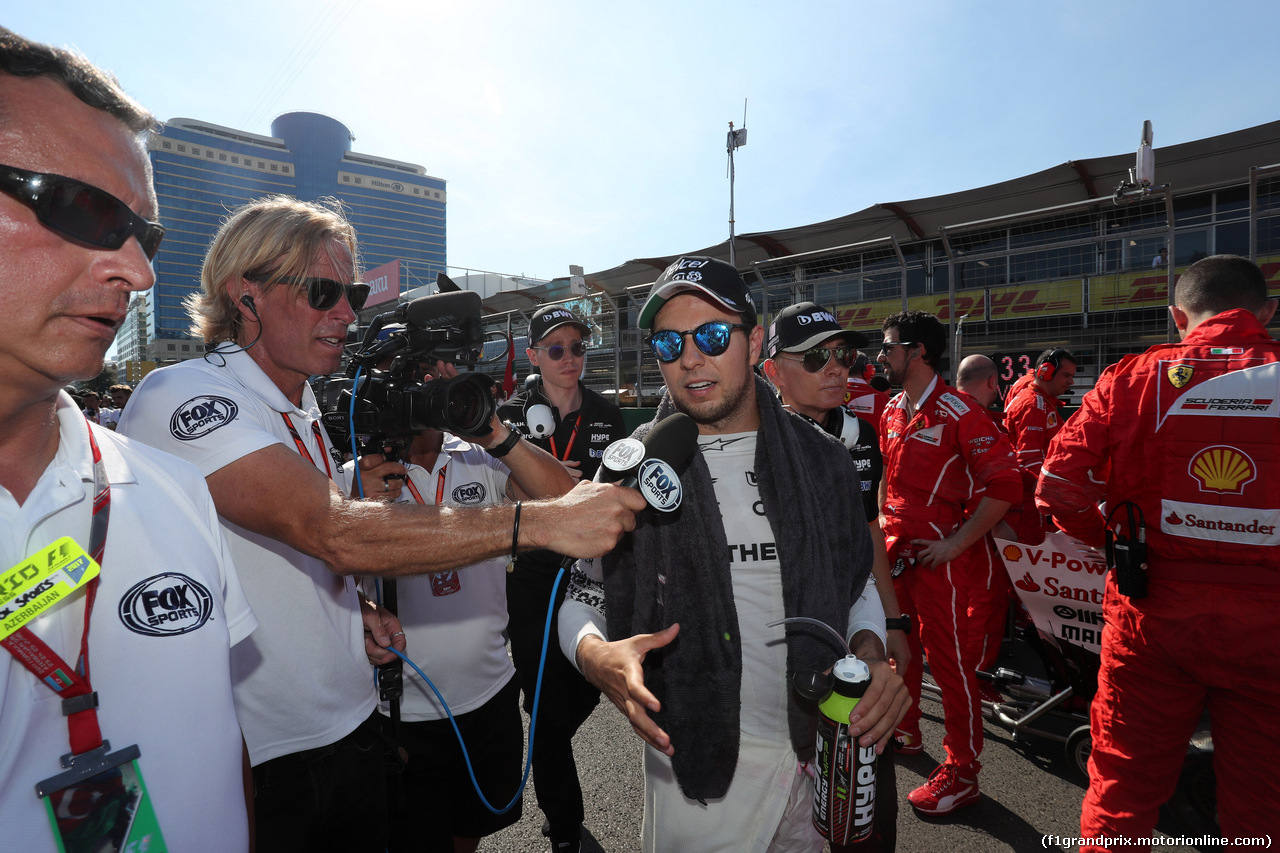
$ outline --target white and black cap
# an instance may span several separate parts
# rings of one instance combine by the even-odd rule
[[[637,327],[650,330],[656,315],[669,299],[681,292],[694,291],[702,293],[730,311],[743,315],[744,321],[754,326],[756,319],[756,310],[747,285],[736,269],[725,261],[703,256],[683,256],[669,265],[651,287],[648,297],[640,313]]]
[[[868,340],[865,335],[855,330],[843,328],[831,312],[814,302],[803,302],[788,307],[779,312],[770,325],[766,345],[768,357],[772,358],[781,352],[803,352],[835,336],[843,336],[846,344],[855,348],[867,347]]]

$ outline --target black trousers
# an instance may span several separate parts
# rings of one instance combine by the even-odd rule
[[[387,840],[387,794],[384,743],[368,721],[334,744],[279,757],[253,767],[256,844],[259,853],[326,851],[352,853],[384,853]]]
[[[549,821],[552,839],[575,838],[584,817],[583,797],[572,747],[572,737],[598,704],[600,694],[561,653],[558,641],[558,617],[552,622],[539,701],[536,730],[531,733],[534,740],[532,772],[538,805]],[[517,669],[524,695],[523,706],[527,713],[532,710],[547,614],[555,576],[517,565],[507,578],[509,624],[508,631],[513,662]],[[567,580],[567,571],[557,591],[556,608],[563,599]]]

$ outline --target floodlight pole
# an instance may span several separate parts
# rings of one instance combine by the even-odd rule
[[[734,216],[734,150],[746,144],[747,139],[745,126],[735,131],[733,122],[729,122],[729,130],[727,136],[726,146],[728,155],[728,168],[730,184],[729,239],[729,263],[736,267],[736,260],[734,230],[735,221]]]

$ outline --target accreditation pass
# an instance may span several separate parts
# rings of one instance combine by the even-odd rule
[[[52,609],[99,574],[100,566],[70,537],[63,537],[0,575],[0,640],[4,640],[39,615]]]

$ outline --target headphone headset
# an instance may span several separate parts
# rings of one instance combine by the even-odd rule
[[[1070,361],[1070,351],[1060,348],[1047,350],[1039,357],[1035,375],[1036,380],[1047,382],[1053,379],[1060,367],[1062,358],[1067,357]]]
[[[529,374],[526,378],[524,385],[526,397],[524,410],[525,422],[530,435],[534,438],[543,438],[553,433],[556,426],[556,419],[552,408],[545,402],[545,398],[542,393],[542,382],[540,374]]]
[[[244,294],[239,301],[257,318],[258,316],[253,296],[248,294]]]
[[[868,381],[876,375],[876,366],[869,362],[864,367],[862,376],[863,376],[864,381]]]

